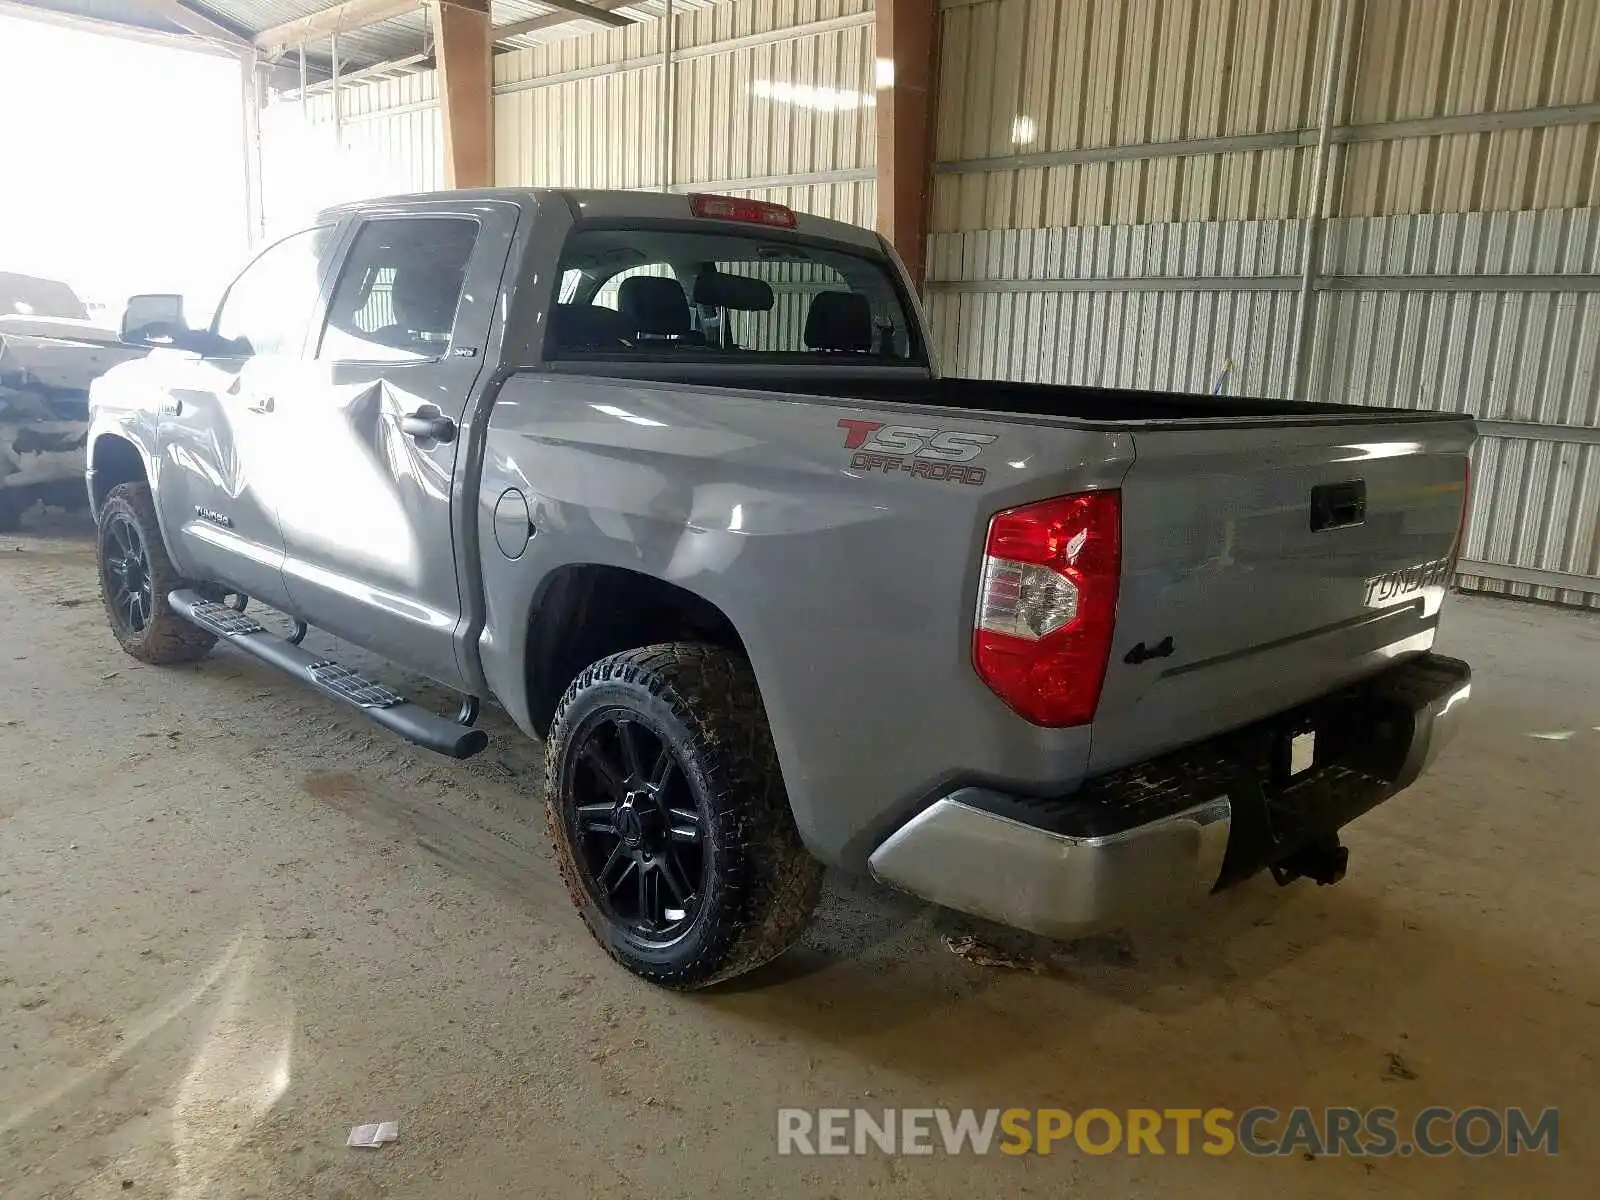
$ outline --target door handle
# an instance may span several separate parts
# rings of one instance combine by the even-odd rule
[[[417,440],[429,440],[448,444],[455,440],[457,429],[455,421],[431,405],[425,405],[416,412],[403,416],[400,423],[403,432]]]
[[[1312,532],[1363,524],[1365,518],[1367,497],[1365,481],[1359,479],[1314,487],[1311,494],[1310,527]]]
[[[253,399],[246,407],[248,411],[258,413],[271,413],[275,411],[275,399],[271,396],[260,396]]]

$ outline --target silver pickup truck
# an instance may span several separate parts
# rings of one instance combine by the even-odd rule
[[[460,758],[483,748],[479,701],[490,699],[547,748],[548,825],[571,897],[601,946],[657,984],[689,989],[748,970],[784,951],[809,921],[824,864],[863,872],[939,904],[1054,936],[1125,926],[1269,868],[1282,881],[1343,876],[1339,828],[1415,780],[1450,734],[1470,687],[1467,665],[1430,653],[1460,544],[1473,422],[1437,413],[940,377],[910,282],[876,233],[747,199],[609,192],[484,190],[396,198],[341,207],[263,251],[233,283],[207,330],[127,319],[128,338],[157,347],[93,385],[88,474],[107,615],[125,651],[152,664],[194,660],[221,640],[298,678],[421,746]],[[459,692],[460,712],[439,714],[300,644],[309,624]],[[285,637],[255,620],[250,603],[286,614]]]

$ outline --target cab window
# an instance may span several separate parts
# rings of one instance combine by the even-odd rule
[[[548,327],[547,354],[553,358],[636,357],[795,362],[833,357],[888,364],[926,361],[913,318],[887,260],[832,243],[756,230],[691,230],[676,222],[621,228],[583,228],[571,235],[563,252],[557,298]]]
[[[318,301],[320,283],[319,252],[328,229],[321,227],[290,235],[267,248],[236,278],[221,302],[212,326],[215,333],[236,343],[242,353],[252,355],[299,355],[303,348],[305,334]]]
[[[330,361],[423,361],[441,358],[449,349],[469,262],[480,226],[471,218],[375,218],[362,225],[346,258],[331,301],[317,356]]]

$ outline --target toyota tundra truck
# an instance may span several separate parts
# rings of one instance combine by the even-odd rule
[[[338,207],[262,251],[237,277],[205,330],[173,322],[173,298],[137,297],[123,328],[149,351],[93,384],[88,475],[106,612],[122,649],[145,663],[188,663],[226,642],[426,749],[463,759],[484,749],[479,706],[490,700],[547,749],[543,797],[559,870],[588,929],[619,963],[656,984],[692,989],[754,968],[794,943],[817,904],[824,866],[863,873],[939,905],[1058,938],[1129,926],[1259,873],[1334,883],[1346,869],[1340,828],[1414,782],[1452,734],[1469,693],[1469,667],[1431,652],[1461,542],[1474,424],[1465,415],[940,376],[911,280],[877,233],[745,198],[494,188],[391,198]],[[312,626],[460,695],[458,711],[439,712],[301,643]]]

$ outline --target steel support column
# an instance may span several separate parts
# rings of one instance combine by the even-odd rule
[[[446,186],[456,188],[491,186],[494,180],[492,112],[491,25],[488,0],[440,0],[432,10],[436,60],[439,74]]]
[[[924,275],[932,159],[933,60],[936,29],[936,0],[878,0],[875,11],[876,49],[875,79],[876,89],[877,158],[876,171],[878,229],[893,245],[920,289]]]
[[[261,132],[262,89],[257,54],[252,50],[240,57],[241,85],[241,106],[244,140],[244,170],[247,246],[253,249],[262,239],[265,232]]]
[[[661,72],[660,159],[660,191],[667,192],[672,190],[676,130],[675,107],[675,68],[673,59],[675,36],[673,0],[667,0],[662,29],[663,42]]]
[[[1328,181],[1331,174],[1329,163],[1338,108],[1350,56],[1346,52],[1353,0],[1335,0],[1324,72],[1321,108],[1310,194],[1301,234],[1301,284],[1297,303],[1291,377],[1291,399],[1307,400],[1310,385],[1311,347],[1315,331],[1316,279],[1321,270],[1323,223],[1328,213]]]

